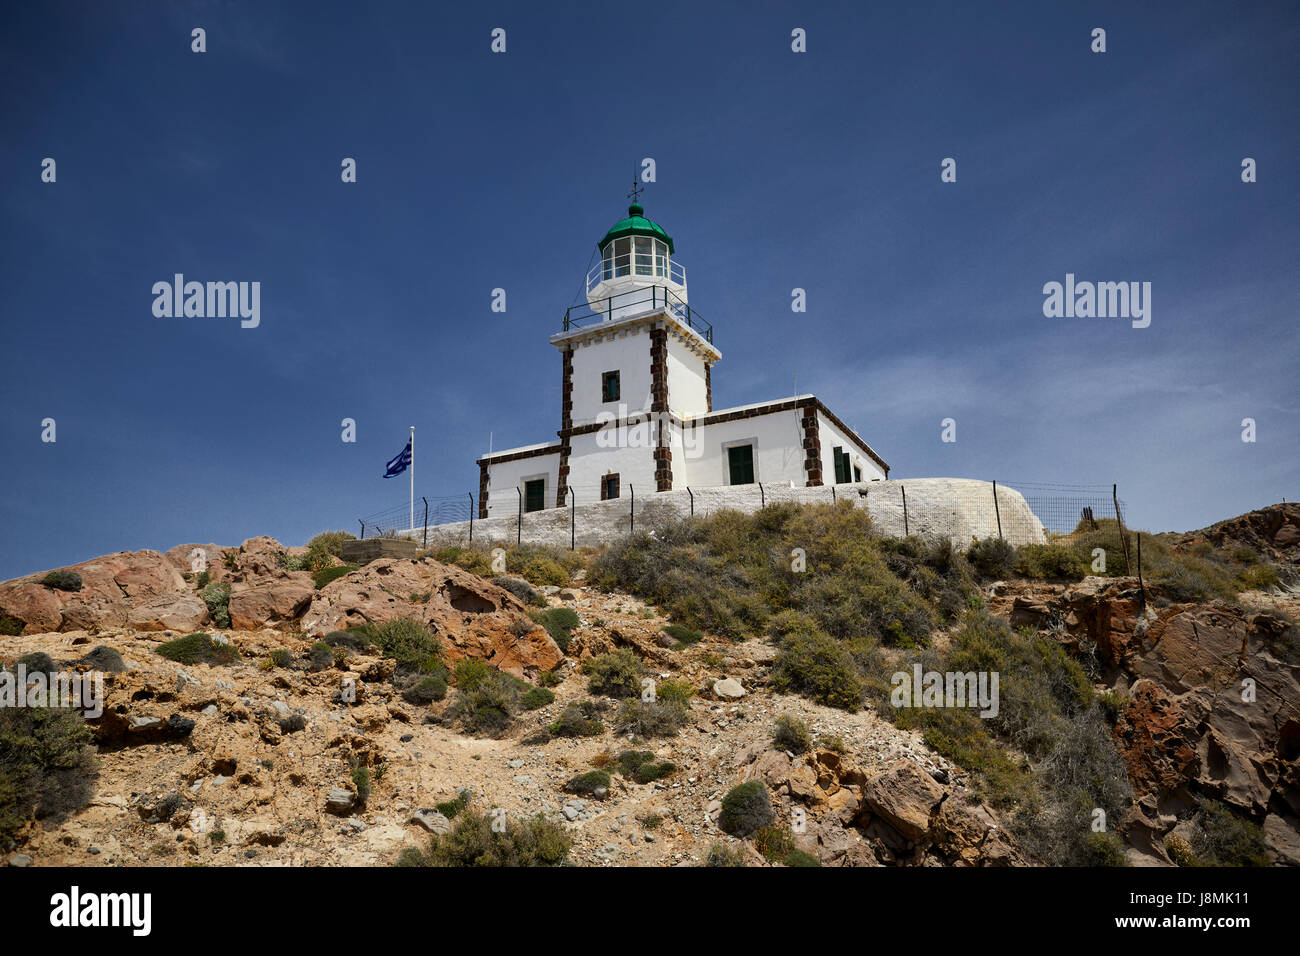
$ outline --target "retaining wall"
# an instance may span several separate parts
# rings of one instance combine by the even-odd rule
[[[572,527],[576,547],[600,545],[635,528],[649,530],[666,517],[691,514],[704,515],[728,508],[751,514],[765,503],[792,501],[809,503],[847,500],[868,511],[880,533],[901,538],[906,533],[926,537],[946,537],[965,548],[973,538],[998,537],[1000,524],[1002,537],[1015,545],[1045,542],[1045,529],[1018,491],[998,484],[995,503],[993,483],[974,479],[916,478],[814,487],[744,485],[661,492],[636,496],[634,515],[631,497],[524,513],[521,525],[517,514],[476,520],[472,523],[474,541],[510,543],[518,539],[530,543],[569,547]],[[428,527],[428,545],[469,542],[470,521]],[[425,528],[399,532],[399,536],[424,539]]]

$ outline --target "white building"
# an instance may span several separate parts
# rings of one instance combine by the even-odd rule
[[[479,518],[497,517],[595,501],[681,489],[762,483],[806,487],[886,479],[890,466],[812,394],[719,410],[712,408],[712,368],[721,358],[711,329],[689,305],[685,270],[676,260],[673,240],[634,203],[598,244],[602,260],[586,277],[587,306],[566,311],[562,330],[549,338],[561,354],[563,373],[558,441],[495,451],[480,459]]]

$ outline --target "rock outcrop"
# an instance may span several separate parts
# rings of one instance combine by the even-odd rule
[[[912,759],[900,758],[875,775],[848,763],[839,753],[823,749],[797,758],[775,749],[742,754],[742,779],[763,781],[788,820],[799,807],[806,815],[806,831],[795,838],[802,848],[819,857],[824,865],[846,866],[879,865],[938,865],[983,866],[1023,864],[1027,862],[994,814],[959,787],[939,781]]]
[[[1261,826],[1272,851],[1283,861],[1293,852],[1293,834],[1300,832],[1300,776],[1295,765],[1300,752],[1300,669],[1284,655],[1291,622],[1279,614],[1220,602],[1176,603],[1148,584],[1145,603],[1136,579],[1091,577],[1069,586],[1028,583],[997,587],[995,597],[1014,624],[1043,628],[1076,655],[1095,661],[1097,677],[1122,695],[1113,734],[1135,792],[1135,806],[1120,830],[1155,862],[1170,862],[1161,840],[1198,796],[1217,799]],[[1195,533],[1246,547],[1273,548],[1290,515],[1289,506],[1277,506]]]
[[[0,583],[0,616],[19,624],[24,635],[119,627],[143,631],[191,632],[214,625],[210,609],[199,591],[200,575],[229,586],[230,627],[240,632],[282,627],[315,636],[357,625],[413,616],[428,624],[441,638],[448,663],[465,656],[476,657],[517,676],[533,676],[558,665],[565,657],[546,630],[531,620],[523,603],[507,590],[466,571],[431,560],[379,559],[317,590],[309,573],[284,569],[288,549],[268,536],[245,540],[238,548],[198,544],[181,544],[165,553],[150,550],[112,554],[68,567],[82,576],[82,590],[69,593],[40,584],[44,573]]]

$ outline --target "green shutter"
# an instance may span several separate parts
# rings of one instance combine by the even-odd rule
[[[728,448],[728,461],[729,483],[735,485],[754,483],[753,445],[741,445]]]
[[[834,461],[835,483],[848,483],[851,481],[849,456],[840,447],[836,447],[833,452],[834,456]]]

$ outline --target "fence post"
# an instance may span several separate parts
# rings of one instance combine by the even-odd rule
[[[690,498],[690,514],[693,518],[694,512],[694,504],[693,493],[690,487],[688,485],[686,489]]]
[[[629,482],[629,488],[631,501],[630,520],[630,533],[634,533],[635,529],[635,497],[634,486]]]
[[[1132,575],[1132,568],[1127,537],[1117,497],[1117,484],[1113,484],[1112,489],[1112,494],[1119,532],[1121,546],[1126,562],[1126,573]]]
[[[473,526],[475,510],[473,495],[472,493],[467,493],[470,502],[469,521],[469,541],[472,545],[473,535]]]
[[[517,486],[516,490],[517,490],[519,502],[518,505],[517,528],[517,545],[521,545],[522,517],[522,490]]]
[[[908,512],[905,488],[905,486],[900,485],[902,496],[904,518],[905,530],[905,537],[910,536]]]
[[[361,531],[360,540],[364,540],[365,530],[365,526],[364,521],[359,520],[359,522]]]
[[[836,501],[836,491],[835,486],[833,483],[831,486],[832,496],[832,500],[834,504]]]
[[[427,539],[428,517],[428,504],[427,497],[422,496],[422,500],[424,503],[424,514],[423,537],[423,548],[427,550]]]
[[[762,483],[758,483],[760,490],[760,508],[765,507],[765,494]]]
[[[576,495],[572,487],[567,488],[571,503],[571,551],[576,550],[575,546],[576,536]]]
[[[1146,596],[1142,573],[1141,558],[1141,532],[1139,531],[1136,536],[1136,549],[1137,567],[1142,604],[1144,610],[1146,605]]]
[[[997,519],[997,524],[998,534],[1000,541],[1003,537],[1003,534],[1000,519],[1000,512],[997,495],[997,483],[995,479],[993,482],[993,495],[995,507],[995,515]]]

